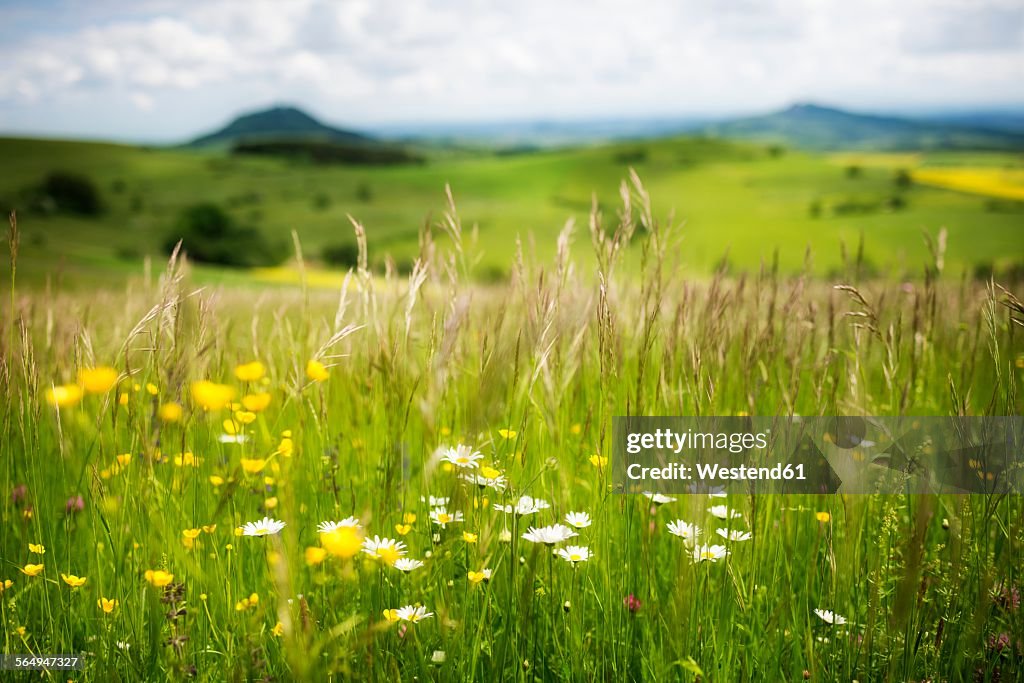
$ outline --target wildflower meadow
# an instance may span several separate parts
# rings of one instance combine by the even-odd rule
[[[80,671],[3,672],[4,680],[144,681],[431,681],[1013,681],[1024,671],[1024,615],[1020,608],[1024,505],[1019,495],[625,495],[611,478],[613,416],[642,415],[1020,415],[1022,403],[1024,307],[1015,292],[944,270],[944,239],[930,241],[932,258],[905,280],[868,278],[852,255],[834,281],[808,272],[787,275],[767,261],[758,272],[693,279],[680,265],[686,227],[654,217],[644,185],[635,176],[623,186],[621,207],[594,207],[587,225],[564,227],[554,259],[541,260],[524,241],[507,244],[510,278],[484,284],[472,276],[478,248],[452,200],[445,215],[424,227],[412,272],[370,272],[364,226],[352,219],[361,257],[339,288],[309,287],[300,240],[292,244],[300,286],[196,282],[184,252],[142,277],[88,290],[18,283],[18,217],[11,215],[9,296],[3,298],[0,416],[0,616],[4,654],[81,656]]]

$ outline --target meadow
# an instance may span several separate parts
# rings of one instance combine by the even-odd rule
[[[802,247],[747,273],[691,277],[702,230],[737,236],[731,259],[756,258],[749,227],[668,221],[659,196],[675,173],[691,173],[696,189],[736,173],[732,186],[761,196],[787,192],[756,175],[767,164],[835,166],[823,183],[844,186],[843,163],[800,157],[710,163],[704,170],[665,172],[645,188],[635,176],[614,194],[623,199],[584,215],[535,250],[506,236],[539,196],[551,200],[551,176],[565,186],[556,196],[587,203],[580,160],[553,153],[513,160],[476,160],[451,182],[508,194],[505,203],[443,203],[421,232],[409,275],[371,273],[367,235],[404,230],[406,207],[375,198],[352,229],[359,260],[336,290],[307,286],[307,257],[317,242],[299,180],[265,162],[248,162],[209,192],[235,193],[258,177],[262,193],[289,193],[298,286],[265,288],[203,275],[178,256],[162,272],[106,271],[112,243],[91,232],[66,243],[68,258],[102,267],[102,287],[68,287],[40,277],[41,253],[65,242],[32,244],[34,227],[11,239],[10,296],[3,315],[0,465],[0,619],[7,653],[84,653],[85,671],[58,673],[74,681],[203,680],[1009,681],[1021,679],[1024,624],[1020,607],[1024,506],[1019,496],[808,495],[651,498],[617,493],[609,475],[613,415],[1020,415],[1024,366],[1021,293],[958,276],[952,266],[1002,249],[1019,224],[996,215],[983,233],[957,222],[980,198],[916,187],[914,204],[944,217],[951,238],[913,248],[917,258],[907,280],[873,278],[852,251],[833,280],[815,276],[823,255],[802,269]],[[102,173],[126,177],[150,158],[152,167],[127,181],[148,184],[152,206],[135,219],[140,229],[162,208],[160,185],[205,167],[191,156],[110,148]],[[522,164],[522,183],[514,193],[486,170]],[[481,224],[508,211],[508,223],[472,239],[470,213]],[[437,187],[411,174],[407,181],[429,207]],[[685,200],[695,213],[723,200],[694,190]],[[480,283],[479,264],[498,261],[508,277]],[[563,206],[530,214],[538,224],[566,220]],[[320,181],[334,189],[357,172],[335,169]],[[863,183],[890,183],[890,173],[865,167]],[[143,246],[145,229],[119,232]],[[190,182],[205,183],[218,172],[208,167]]]
[[[465,224],[466,242],[475,246],[470,272],[474,279],[500,281],[508,276],[517,239],[534,259],[549,261],[556,254],[556,236],[569,219],[585,227],[594,200],[608,214],[620,206],[619,183],[634,168],[649,188],[656,214],[686,227],[679,254],[691,274],[705,278],[724,265],[735,272],[755,270],[778,259],[780,270],[790,274],[804,271],[807,246],[812,254],[811,272],[835,277],[858,249],[864,266],[881,277],[918,276],[929,251],[921,234],[936,236],[943,227],[948,235],[948,271],[955,276],[1020,269],[1024,204],[1020,201],[1022,157],[1012,153],[940,152],[897,154],[824,154],[716,139],[686,137],[561,149],[495,152],[453,148],[425,148],[426,164],[383,166],[321,165],[211,151],[42,140],[0,139],[0,204],[22,214],[22,281],[43,286],[48,278],[73,288],[102,284],[108,273],[142,275],[146,258],[157,269],[167,256],[163,247],[182,209],[198,202],[215,202],[241,223],[266,234],[284,259],[291,254],[290,230],[300,234],[310,272],[317,264],[335,273],[330,286],[337,286],[346,267],[322,263],[324,247],[343,245],[355,251],[349,214],[367,226],[370,266],[380,274],[390,256],[399,272],[408,273],[417,254],[423,225],[436,222],[446,209],[445,186],[450,186]],[[100,216],[84,217],[58,211],[31,210],[26,190],[53,171],[77,172],[95,183],[105,208]],[[200,282],[239,282],[236,271],[198,267],[194,274]],[[582,266],[596,266],[586,244],[576,244],[572,254]],[[289,274],[271,273],[261,282],[296,281],[293,268]],[[935,183],[936,174],[960,173],[960,181]],[[636,271],[640,255],[631,249],[624,266]]]

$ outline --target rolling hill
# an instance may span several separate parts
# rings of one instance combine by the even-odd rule
[[[796,104],[784,110],[766,115],[735,119],[706,126],[702,132],[713,137],[779,142],[807,149],[826,150],[872,150],[876,151],[973,149],[978,150],[1024,150],[1024,134],[954,123],[855,113],[814,104]]]

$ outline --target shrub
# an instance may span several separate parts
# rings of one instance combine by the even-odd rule
[[[896,186],[901,189],[905,189],[910,188],[913,184],[913,180],[909,171],[905,169],[898,169],[895,173],[893,181]]]
[[[99,191],[95,184],[87,177],[74,173],[62,171],[55,171],[48,174],[39,187],[40,200],[43,205],[58,211],[87,216],[95,216],[102,213],[103,205]]]
[[[355,243],[346,242],[326,245],[322,248],[321,255],[322,259],[328,264],[335,267],[352,268],[357,267],[359,254],[358,247]]]
[[[239,226],[230,215],[214,203],[200,203],[186,208],[181,213],[174,228],[165,241],[165,250],[170,253],[180,238],[183,250],[195,261],[237,267],[247,267],[273,265],[281,262],[285,253],[283,245],[275,249],[261,232],[251,227]]]

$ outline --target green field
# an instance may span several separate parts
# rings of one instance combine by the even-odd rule
[[[16,206],[53,169],[89,176],[101,190],[107,210],[91,219],[29,207],[18,213],[0,299],[0,644],[4,653],[82,655],[85,669],[42,679],[84,681],[701,681],[1011,681],[1023,676],[1024,499],[1018,494],[679,495],[665,502],[623,493],[613,478],[612,420],[616,416],[1021,415],[1024,404],[1024,307],[1018,281],[961,277],[981,266],[1019,264],[1023,215],[1018,202],[897,181],[898,170],[956,166],[973,188],[992,176],[976,169],[1021,165],[1011,154],[818,155],[693,138],[513,155],[433,149],[425,166],[326,167],[192,151],[59,142],[1,141],[0,197]],[[262,230],[291,259],[281,267],[247,271],[168,261],[160,248],[182,207],[212,200]],[[367,227],[369,268],[327,272],[317,260],[322,246],[355,240],[349,213]],[[572,523],[571,538],[539,543],[530,528]],[[518,515],[506,511],[524,495],[545,503]],[[697,525],[700,537],[682,538],[679,523]],[[344,521],[352,527],[321,533],[319,524]],[[812,276],[800,274],[810,245]]]
[[[418,234],[425,224],[436,225],[446,207],[445,184],[450,184],[467,234],[467,248],[476,278],[493,279],[507,272],[517,240],[543,260],[554,254],[556,235],[569,218],[579,227],[574,254],[585,264],[590,256],[586,225],[593,195],[609,218],[619,209],[619,185],[634,166],[651,194],[655,216],[684,224],[677,255],[691,274],[705,276],[726,260],[735,269],[750,270],[772,260],[775,249],[784,272],[804,268],[806,247],[811,246],[813,271],[825,275],[841,270],[843,245],[851,256],[863,235],[867,262],[879,274],[918,276],[929,253],[922,234],[948,230],[948,267],[951,273],[972,272],[980,265],[1010,266],[1018,262],[1023,245],[1024,209],[1019,202],[993,203],[990,197],[916,185],[902,187],[893,181],[898,170],[935,165],[1022,167],[1024,160],[1015,154],[931,153],[916,155],[820,155],[789,150],[775,155],[769,147],[697,138],[684,138],[515,154],[428,149],[426,165],[375,167],[319,166],[274,159],[226,156],[223,152],[144,148],[91,143],[0,139],[0,198],[7,208],[21,208],[23,278],[38,282],[59,272],[65,282],[98,282],[111,272],[138,273],[145,255],[163,262],[162,246],[182,207],[210,200],[227,208],[242,223],[258,227],[291,255],[290,230],[298,232],[308,260],[314,261],[324,245],[354,242],[348,213],[366,225],[371,261],[380,265],[388,254],[405,270],[417,251]],[[108,210],[97,218],[82,218],[25,209],[25,190],[53,170],[70,170],[90,177],[99,187]],[[479,228],[476,244],[469,243],[473,226]],[[851,178],[851,164],[860,170]]]
[[[201,290],[178,269],[121,290],[16,289],[4,311],[0,459],[0,616],[6,653],[79,653],[86,671],[66,675],[74,681],[248,680],[631,681],[1020,681],[1024,614],[1019,607],[1024,509],[1020,495],[730,495],[726,500],[691,494],[656,506],[643,496],[618,494],[610,479],[610,424],[614,415],[1020,414],[1024,355],[1019,325],[1024,305],[998,290],[942,277],[918,284],[871,282],[855,293],[770,273],[745,281],[722,277],[695,283],[670,264],[664,225],[636,238],[647,259],[634,274],[615,267],[623,226],[605,223],[600,275],[564,255],[551,263],[528,259],[508,283],[474,284],[447,249],[425,256],[423,276],[389,282],[358,272],[342,294],[284,287],[253,296],[251,288],[210,286]],[[569,512],[586,512],[592,521],[556,547],[585,546],[593,556],[574,564],[526,537],[529,527],[560,523]],[[409,573],[387,553],[376,559],[358,545],[378,535],[404,544]],[[460,443],[480,452],[476,468],[445,465],[438,455]],[[268,515],[286,524],[278,534],[245,536],[241,527]],[[551,506],[519,516],[496,510],[526,494]],[[318,533],[318,524],[354,516],[362,528],[334,535]],[[669,532],[675,519],[701,527],[700,547]],[[466,483],[464,472],[506,477],[507,489]],[[750,531],[746,540],[720,540],[718,528]],[[710,512],[719,503],[741,515],[725,523]],[[169,155],[159,163],[195,164],[194,158]],[[416,606],[431,614],[414,623]]]

